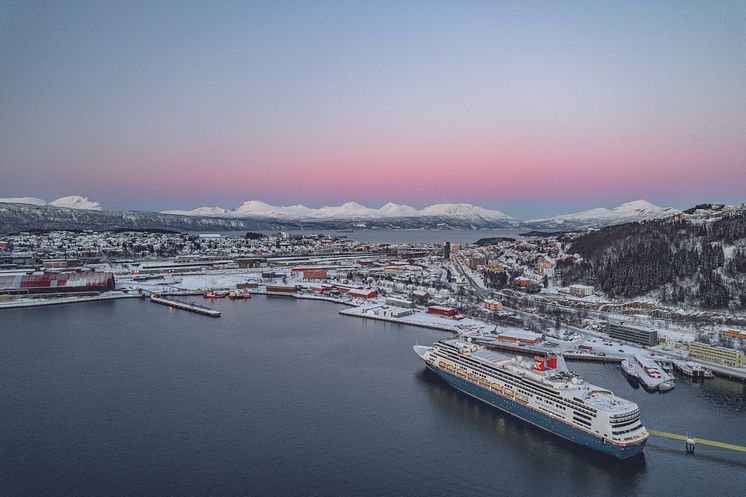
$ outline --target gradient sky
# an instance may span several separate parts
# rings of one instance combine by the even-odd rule
[[[109,208],[166,209],[218,205],[232,208],[251,198],[278,204],[330,205],[352,200],[378,207],[389,200],[419,206],[437,202],[471,202],[524,218],[550,215],[643,198],[658,204],[683,208],[702,201],[746,202],[746,2],[634,2],[355,2],[71,1],[26,2],[0,1],[0,197],[86,195]]]

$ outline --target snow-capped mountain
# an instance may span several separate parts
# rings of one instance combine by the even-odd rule
[[[470,204],[435,204],[419,210],[414,207],[390,202],[378,209],[365,206],[355,202],[348,202],[338,206],[324,206],[317,209],[309,208],[299,204],[287,207],[283,206],[276,206],[255,200],[251,200],[244,203],[234,210],[228,210],[216,207],[203,207],[189,211],[163,211],[169,214],[194,215],[206,215],[248,217],[255,216],[282,219],[356,220],[419,217],[438,218],[451,218],[466,221],[482,222],[487,221],[504,221],[514,219],[499,211],[487,209]]]
[[[409,205],[399,204],[389,202],[379,209],[385,216],[394,217],[404,217],[415,216],[419,213],[417,209]]]
[[[76,196],[65,196],[48,203],[42,199],[34,197],[26,197],[0,198],[0,203],[12,203],[32,205],[42,206],[47,205],[54,207],[90,210],[101,210],[101,206],[99,202],[90,201],[88,197]]]
[[[256,200],[251,200],[244,203],[236,209],[227,213],[238,216],[258,216],[285,219],[294,219],[308,217],[314,212],[314,209],[310,209],[300,204],[289,206],[275,206]]]
[[[637,200],[630,202],[624,203],[614,208],[597,208],[570,214],[561,215],[550,218],[530,220],[525,223],[532,225],[538,225],[550,227],[564,227],[568,225],[589,226],[598,226],[668,217],[679,212],[677,209],[660,207],[644,200]]]
[[[339,206],[325,206],[315,211],[312,215],[312,217],[323,219],[356,219],[375,218],[385,216],[385,213],[378,209],[369,208],[356,202],[348,202]]]
[[[518,229],[550,231],[568,231],[666,217],[679,212],[673,208],[663,208],[642,200],[626,203],[613,208],[600,208],[543,219],[524,221],[513,218],[498,210],[492,210],[471,204],[436,204],[420,209],[390,202],[379,208],[371,208],[355,202],[348,202],[342,205],[311,208],[302,205],[278,206],[255,200],[245,202],[236,209],[227,209],[220,207],[202,207],[192,210],[175,210],[158,213],[139,211],[104,211],[98,202],[90,201],[87,197],[72,196],[61,198],[49,203],[33,197],[0,198],[0,228],[13,229],[51,228],[62,229],[66,226],[80,228],[99,229],[103,226],[183,229],[206,228],[222,230],[268,229],[291,230],[300,228],[325,230],[370,228],[376,229]]]
[[[485,220],[489,221],[498,220],[504,221],[514,219],[500,211],[487,209],[470,204],[435,204],[419,210],[417,215],[424,216],[451,217],[463,219],[475,220]]]
[[[49,206],[75,209],[92,210],[101,210],[101,206],[99,202],[91,201],[87,197],[77,196],[66,196],[55,200],[49,203]]]

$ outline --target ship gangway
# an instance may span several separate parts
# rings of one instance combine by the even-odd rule
[[[151,302],[200,314],[212,317],[221,317],[221,312],[210,308],[193,303],[186,302],[178,300],[161,297],[162,296],[151,295],[150,300]]]

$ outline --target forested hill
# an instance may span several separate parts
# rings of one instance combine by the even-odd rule
[[[746,208],[737,209],[718,206],[708,207],[669,218],[612,226],[580,235],[567,235],[562,240],[569,244],[568,252],[577,254],[581,257],[558,262],[557,271],[563,285],[579,282],[591,283],[611,297],[635,297],[647,294],[668,303],[690,303],[706,308],[721,308],[746,309]]]

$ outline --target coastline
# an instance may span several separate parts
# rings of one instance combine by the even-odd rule
[[[53,305],[58,305],[79,303],[90,302],[107,301],[132,298],[141,298],[141,295],[124,294],[120,293],[115,295],[110,295],[106,294],[91,296],[83,296],[61,297],[51,299],[37,298],[21,301],[0,301],[0,310],[7,309],[37,307]]]

